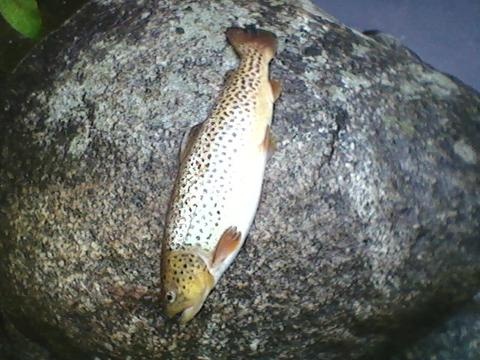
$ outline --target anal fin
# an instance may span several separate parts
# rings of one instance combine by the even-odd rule
[[[230,227],[225,230],[220,239],[215,249],[212,260],[212,267],[214,268],[221,264],[227,257],[237,250],[238,250],[241,244],[241,232],[235,227]]]
[[[231,70],[227,70],[224,76],[224,84],[228,84],[233,76],[235,75],[235,69],[229,69]]]
[[[197,124],[192,127],[184,134],[181,145],[180,152],[180,162],[183,162],[184,159],[190,150],[194,142],[198,136],[202,126],[203,122]]]
[[[271,130],[270,126],[267,126],[265,133],[264,139],[261,146],[263,150],[267,152],[269,158],[272,155],[276,148],[276,142],[271,132]]]
[[[272,89],[272,93],[275,101],[280,97],[282,90],[282,85],[280,81],[278,80],[272,79],[271,78],[270,83]]]

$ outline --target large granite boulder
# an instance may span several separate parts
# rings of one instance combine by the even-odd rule
[[[480,286],[480,152],[480,95],[453,78],[436,71],[394,41],[364,35],[342,25],[306,1],[155,1],[129,2],[101,0],[88,2],[69,22],[39,45],[2,87],[0,123],[0,309],[7,326],[43,345],[54,358],[189,359],[273,358],[370,359],[380,355],[407,328],[412,336],[417,325],[439,318],[443,312],[470,298]],[[280,43],[278,55],[272,64],[272,77],[283,80],[284,90],[275,110],[273,131],[277,139],[277,150],[267,165],[264,189],[256,221],[243,249],[197,317],[185,327],[164,319],[158,303],[160,247],[165,211],[176,172],[178,151],[183,131],[206,117],[222,85],[224,74],[238,62],[223,33],[228,26],[254,24],[277,33]]]

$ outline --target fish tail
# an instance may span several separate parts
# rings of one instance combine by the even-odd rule
[[[275,55],[277,48],[277,39],[275,35],[268,31],[249,26],[245,28],[232,27],[226,30],[226,35],[228,40],[240,57],[244,57],[248,52],[252,48],[258,51],[266,56],[269,62]]]

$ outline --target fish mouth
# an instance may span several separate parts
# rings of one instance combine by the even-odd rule
[[[164,311],[165,315],[170,319],[176,319],[180,317],[186,309],[190,308],[189,307],[183,308],[169,308],[168,305]]]
[[[189,306],[184,309],[180,318],[180,323],[184,324],[188,322],[195,317],[198,312],[200,311],[203,306],[205,300],[208,295],[213,287],[214,286],[205,288],[203,293],[200,299],[198,299]]]
[[[194,306],[189,306],[180,313],[178,313],[179,317],[179,322],[182,324],[184,324],[191,320],[196,314],[198,311],[193,312],[194,308]]]
[[[184,324],[191,320],[196,314],[199,311],[194,311],[194,305],[192,305],[180,310],[175,309],[174,311],[170,310],[169,312],[167,309],[166,313],[167,317],[172,320],[180,322],[182,324]]]
[[[201,301],[197,302],[184,307],[183,309],[177,309],[168,311],[167,309],[166,314],[170,319],[176,319],[179,323],[184,324],[192,320],[202,307],[204,301],[204,297]]]

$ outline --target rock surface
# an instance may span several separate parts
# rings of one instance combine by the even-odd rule
[[[183,358],[222,359],[241,357],[272,358],[370,359],[381,355],[406,328],[413,337],[415,325],[437,319],[443,312],[470,298],[480,286],[480,149],[480,96],[462,83],[427,66],[406,48],[349,30],[305,1],[223,1],[219,2],[165,1],[118,2],[106,0],[90,2],[58,31],[50,36],[23,62],[2,89],[0,123],[0,307],[7,324],[47,348],[56,359],[112,358],[153,359]],[[222,85],[224,74],[238,62],[223,36],[227,26],[255,24],[275,32],[281,41],[278,56],[272,64],[272,77],[283,80],[284,92],[276,107],[273,130],[278,140],[277,150],[268,164],[260,208],[246,245],[194,321],[184,328],[164,319],[158,305],[160,245],[166,206],[176,171],[178,149],[184,130],[205,118]]]
[[[478,360],[480,356],[480,302],[473,302],[473,301],[454,314],[444,323],[437,327],[429,334],[402,352],[393,356],[391,360],[450,360],[454,359],[463,360]]]

